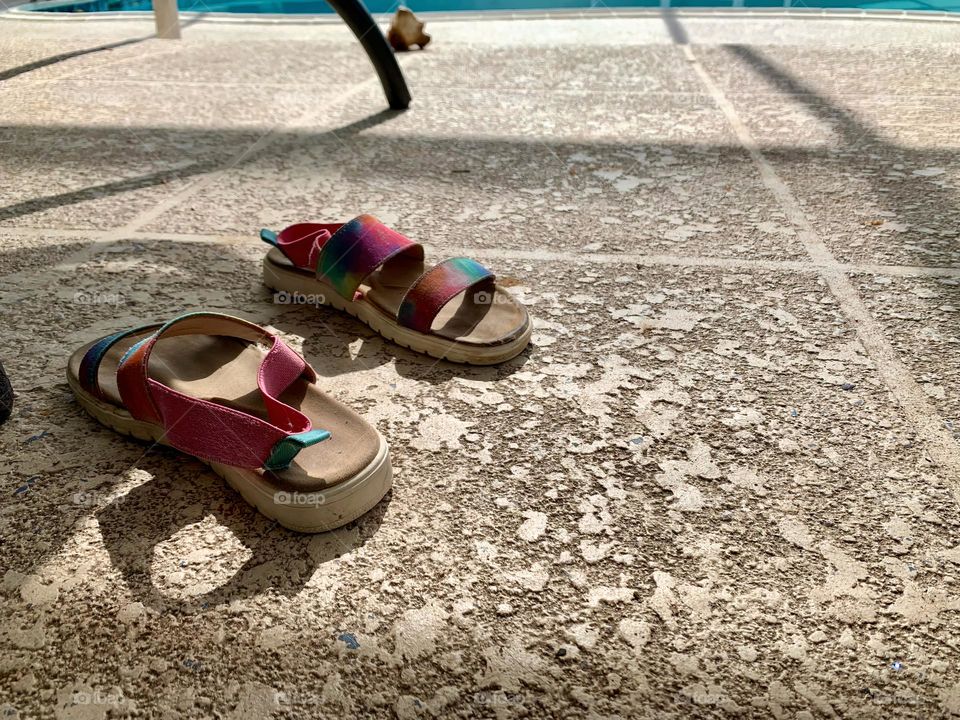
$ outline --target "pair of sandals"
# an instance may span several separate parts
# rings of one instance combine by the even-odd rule
[[[312,367],[276,335],[246,320],[214,312],[191,312],[165,322],[124,330],[82,346],[69,358],[67,380],[81,405],[98,421],[124,434],[168,445],[206,462],[260,512],[291,530],[319,533],[344,525],[376,506],[393,484],[388,442],[356,412],[321,391]],[[423,248],[366,214],[344,224],[295,224],[278,233],[263,229],[261,239],[273,246],[264,259],[264,281],[271,289],[309,296],[358,317],[378,333],[406,347],[439,358],[471,364],[497,364],[518,355],[528,344],[532,327],[526,308],[496,283],[494,274],[468,257],[450,259],[426,269]]]

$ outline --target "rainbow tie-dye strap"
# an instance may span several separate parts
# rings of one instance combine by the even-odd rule
[[[423,247],[384,225],[371,215],[361,215],[340,227],[323,245],[317,265],[317,277],[329,283],[342,297],[352,301],[363,280],[375,270],[393,257],[404,254],[421,261],[424,256]]]
[[[461,293],[472,288],[475,290],[473,302],[479,305],[492,303],[494,299],[494,285],[495,275],[479,263],[469,258],[462,257],[449,259],[437,265],[422,275],[408,291],[398,311],[399,324],[422,333],[429,333],[433,322],[439,312],[448,302]]]

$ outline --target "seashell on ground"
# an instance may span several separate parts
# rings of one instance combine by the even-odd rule
[[[418,19],[410,9],[401,6],[394,15],[387,33],[388,41],[395,51],[405,51],[414,46],[419,46],[422,50],[431,40],[431,36],[423,31],[424,23]]]

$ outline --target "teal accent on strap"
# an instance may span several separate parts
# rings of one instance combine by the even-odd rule
[[[276,232],[265,228],[260,230],[260,236],[261,240],[275,247],[279,247]]]
[[[157,332],[142,339],[130,347],[123,355],[117,367],[121,366],[143,345],[155,337]]]
[[[294,458],[304,448],[314,445],[331,437],[331,432],[324,430],[312,430],[304,432],[293,434],[277,442],[272,450],[270,457],[265,461],[263,467],[269,470],[282,470],[287,469]]]

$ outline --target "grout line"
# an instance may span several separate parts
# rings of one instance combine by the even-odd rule
[[[732,104],[699,61],[688,44],[682,47],[685,56],[723,113],[741,144],[757,166],[763,182],[797,229],[799,239],[819,270],[830,291],[838,299],[840,308],[852,325],[867,354],[873,361],[881,378],[925,443],[931,460],[946,471],[946,480],[956,499],[960,500],[960,488],[954,480],[960,477],[960,447],[947,430],[944,422],[913,377],[907,366],[900,360],[885,334],[881,325],[866,307],[854,285],[843,271],[804,213],[796,198],[761,151],[757,143]]]
[[[868,263],[864,264],[834,262],[829,264],[800,260],[755,259],[732,256],[710,256],[632,253],[606,253],[536,249],[527,250],[470,246],[452,247],[423,243],[427,250],[434,250],[435,254],[460,255],[498,260],[518,261],[561,262],[571,264],[622,265],[634,264],[649,267],[679,267],[748,270],[763,270],[798,273],[822,272],[826,270],[855,275],[887,275],[905,278],[960,278],[960,267],[916,266]],[[122,240],[134,240],[208,244],[255,244],[256,235],[188,233],[170,233],[135,230],[125,234]],[[115,231],[80,229],[48,229],[29,227],[0,227],[0,238],[11,237],[90,239],[105,244],[116,242]],[[57,265],[64,268],[77,266],[70,256]]]
[[[848,273],[859,274],[892,275],[899,277],[925,277],[960,278],[960,268],[950,267],[916,266],[907,266],[876,264],[858,265],[849,265],[839,264],[836,268],[843,269]]]

